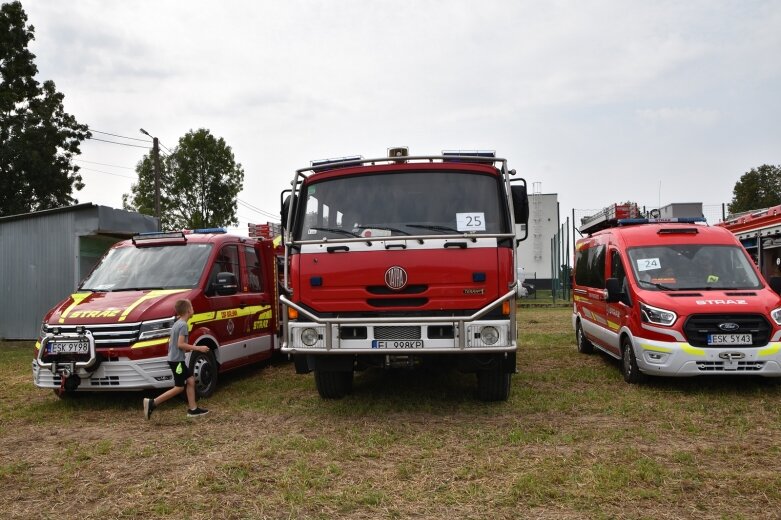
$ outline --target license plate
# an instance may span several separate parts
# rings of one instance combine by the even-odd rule
[[[753,342],[751,334],[710,334],[707,339],[707,343],[712,346],[727,345],[752,345]]]
[[[52,342],[48,342],[46,351],[50,354],[89,354],[89,342],[85,340],[86,341],[78,341],[64,342],[60,341]]]
[[[372,349],[398,349],[423,348],[424,344],[422,340],[372,340]]]

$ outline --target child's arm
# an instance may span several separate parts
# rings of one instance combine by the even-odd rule
[[[184,337],[181,334],[178,338],[178,343],[177,345],[180,350],[187,351],[197,351],[203,353],[207,353],[210,349],[204,345],[192,345],[185,343]]]

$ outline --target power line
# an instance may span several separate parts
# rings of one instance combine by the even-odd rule
[[[279,221],[280,220],[279,216],[269,212],[256,207],[242,200],[237,198],[237,201],[246,208],[257,213],[266,217],[272,219]]]
[[[115,173],[98,170],[82,166],[79,170],[85,170],[93,172],[101,173],[119,177],[128,178],[126,179],[137,180],[133,177],[129,176]]]
[[[131,147],[142,148],[147,149],[150,147],[148,146],[144,146],[125,143],[107,140],[91,137],[87,138],[90,140],[104,142],[112,144],[121,145]]]
[[[108,135],[125,139],[138,141],[145,142],[151,142],[147,139],[144,139],[125,136],[113,133],[96,130],[89,128],[90,132],[91,132]]]
[[[78,158],[75,159],[75,161],[98,165],[124,169],[131,170],[135,170],[135,168],[133,168],[125,166],[114,165],[110,164],[91,161]]]

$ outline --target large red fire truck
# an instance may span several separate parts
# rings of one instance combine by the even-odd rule
[[[744,249],[732,234],[720,227],[700,224],[701,218],[655,219],[639,218],[635,205],[615,205],[585,220],[580,230],[585,236],[576,243],[574,278],[574,303],[572,319],[578,351],[588,354],[596,348],[620,360],[624,379],[629,383],[640,383],[649,375],[679,376],[752,374],[769,377],[781,377],[781,279],[776,278],[768,285]]]
[[[141,234],[113,246],[74,293],[54,307],[44,318],[32,365],[35,386],[53,389],[60,395],[76,391],[136,390],[171,387],[174,379],[166,361],[170,329],[175,321],[174,302],[182,297],[191,301],[195,314],[189,321],[191,343],[209,346],[210,353],[188,352],[187,360],[195,377],[198,395],[207,396],[214,392],[219,373],[268,358],[279,348],[276,262],[271,240],[255,240],[227,234],[221,229]]]
[[[292,193],[284,200],[282,214],[285,242],[285,269],[281,303],[288,308],[284,314],[282,351],[293,356],[297,373],[314,372],[317,389],[323,398],[339,398],[351,391],[354,371],[372,367],[412,367],[425,362],[451,366],[477,374],[479,397],[485,400],[507,400],[511,375],[516,369],[517,336],[515,315],[517,243],[525,237],[528,212],[525,180],[510,178],[516,173],[492,152],[445,152],[438,156],[409,157],[406,148],[389,149],[389,157],[374,159],[356,157],[314,162],[294,174]]]

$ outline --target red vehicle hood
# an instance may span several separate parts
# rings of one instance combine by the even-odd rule
[[[769,312],[781,306],[781,297],[770,289],[763,288],[755,290],[725,290],[659,292],[651,291],[641,291],[641,300],[648,305],[672,310],[680,317],[695,314],[762,314],[767,316]]]
[[[298,301],[316,311],[337,313],[402,311],[411,312],[462,310],[476,310],[495,300],[507,291],[508,278],[512,273],[512,258],[510,249],[485,248],[406,250],[385,250],[381,244],[377,244],[378,251],[368,251],[298,254],[293,257],[293,271],[294,295]],[[393,267],[403,268],[407,275],[406,285],[397,291],[386,286],[386,272]]]
[[[175,315],[174,302],[179,299],[188,297],[191,289],[171,289],[164,290],[115,291],[111,292],[78,292],[73,294],[59,304],[46,316],[45,321],[51,325],[96,324],[105,324],[130,323],[145,320],[165,318]]]

